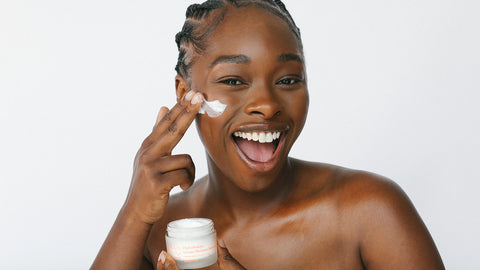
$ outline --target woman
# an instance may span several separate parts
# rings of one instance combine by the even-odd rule
[[[136,157],[133,178],[127,199],[93,265],[92,269],[178,269],[171,257],[165,251],[164,235],[167,223],[173,220],[190,217],[206,217],[214,221],[219,240],[219,260],[211,269],[442,269],[443,264],[433,241],[425,226],[407,197],[397,185],[381,176],[325,164],[306,162],[287,157],[289,151],[304,126],[309,104],[302,44],[298,29],[281,1],[231,1],[211,1],[188,7],[186,24],[176,38],[180,53],[177,66],[176,91],[178,102],[171,110],[161,108],[153,131],[145,140]],[[209,174],[194,182],[194,165],[188,155],[171,155],[171,151],[194,119],[206,150]],[[227,105],[225,112],[217,118],[197,114],[204,100],[218,100]],[[185,191],[169,198],[169,191],[178,184]]]

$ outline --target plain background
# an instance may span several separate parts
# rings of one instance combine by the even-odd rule
[[[0,0],[0,251],[0,269],[85,269],[89,267],[105,238],[125,198],[130,182],[134,155],[144,138],[149,134],[161,105],[174,106],[174,69],[177,53],[174,37],[183,24],[186,7],[194,1],[127,1],[123,0],[45,1]],[[295,157],[376,172],[395,180],[409,195],[430,231],[448,269],[479,269],[478,249],[480,221],[479,174],[480,29],[480,2],[476,0],[366,0],[312,1],[286,0],[286,4],[302,31],[308,70],[311,101],[307,124],[290,155]],[[190,153],[195,160],[198,176],[206,174],[205,153],[193,126],[174,153]]]

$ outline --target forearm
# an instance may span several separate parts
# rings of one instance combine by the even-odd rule
[[[143,222],[128,214],[122,209],[117,217],[117,218],[94,262],[91,269],[114,269],[118,270],[125,269],[138,269],[141,263],[146,242],[149,233],[152,226]]]

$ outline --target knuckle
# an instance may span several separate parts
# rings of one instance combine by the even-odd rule
[[[171,134],[171,135],[183,137],[185,132],[183,130],[179,129],[177,124],[176,123],[172,123],[167,129],[167,132]]]
[[[188,155],[183,155],[183,159],[184,163],[189,165],[194,163],[193,162],[193,161],[191,156],[187,154]]]
[[[144,149],[144,148],[148,147],[148,144],[149,146],[152,142],[151,136],[148,136],[142,143],[140,149]]]
[[[179,174],[178,177],[182,179],[183,180],[189,181],[187,180],[191,177],[190,176],[189,172],[185,169],[181,169],[183,170],[179,170]]]
[[[150,175],[152,170],[151,166],[150,166],[147,164],[142,164],[139,168],[139,170],[141,174],[142,175],[146,176]]]
[[[173,120],[172,115],[170,110],[169,113],[168,111],[162,119],[163,120],[169,122],[171,122]]]
[[[190,103],[190,101],[189,103],[186,99],[182,98],[178,103],[182,108],[183,109],[187,108]]]
[[[168,201],[169,197],[170,197],[169,192],[171,188],[170,187],[166,187],[165,189],[160,192],[159,191],[158,198],[165,201]]]
[[[144,166],[149,163],[150,159],[150,157],[147,152],[144,152],[139,155],[138,155],[137,159],[139,164],[143,164],[141,165]]]
[[[177,173],[176,178],[177,178],[176,181],[177,185],[182,185],[180,186],[189,185],[193,182],[193,178],[190,173],[186,170],[181,170]]]
[[[167,128],[167,129],[169,133],[176,133],[178,130],[177,125],[173,123]]]

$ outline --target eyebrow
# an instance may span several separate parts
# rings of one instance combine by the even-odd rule
[[[247,64],[246,63],[251,63],[251,59],[247,56],[243,55],[222,55],[224,56],[220,56],[213,61],[212,62],[209,66],[208,68],[210,69],[212,67],[217,64],[224,63]]]
[[[251,60],[248,56],[242,55],[223,55],[218,57],[209,65],[209,69],[218,64],[223,63],[224,63],[247,64],[251,62]],[[277,57],[277,61],[280,62],[296,61],[302,64],[304,63],[303,59],[300,55],[291,53],[286,53],[288,54],[282,54]]]
[[[282,54],[277,57],[277,61],[279,62],[296,61],[302,64],[304,63],[303,59],[304,58],[297,54],[293,54],[289,53],[290,54]]]

